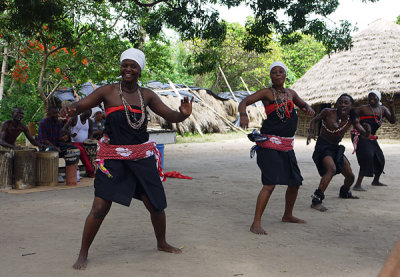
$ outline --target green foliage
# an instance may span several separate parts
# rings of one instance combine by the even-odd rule
[[[396,20],[396,24],[400,24],[400,15],[399,15]]]
[[[44,116],[44,107],[40,98],[37,93],[36,95],[27,90],[15,90],[14,92],[3,98],[0,102],[0,122],[12,119],[12,111],[14,107],[19,107],[24,109],[24,114],[23,123],[26,124],[29,122],[39,122]]]
[[[272,40],[268,46],[268,52],[259,54],[255,51],[244,51],[243,45],[246,34],[246,28],[238,24],[227,24],[227,32],[226,39],[219,45],[211,47],[207,41],[196,41],[196,44],[192,46],[193,50],[187,62],[191,66],[190,70],[200,75],[196,78],[199,86],[206,87],[216,91],[228,91],[228,88],[218,67],[221,67],[230,85],[233,90],[246,90],[240,78],[241,76],[250,90],[256,90],[269,85],[270,81],[269,74],[269,66],[273,61],[280,60],[286,63],[289,69],[287,76],[291,80],[286,84],[290,86],[296,80],[302,76],[306,71],[323,57],[325,53],[325,49],[322,44],[318,42],[310,36],[304,35],[298,33],[292,36],[297,41],[296,43],[280,45],[279,41]],[[207,61],[212,67],[212,71],[208,73],[204,68],[204,64],[200,61],[207,55]]]
[[[184,83],[190,85],[194,83],[194,77],[189,75],[187,69],[183,66],[183,62],[187,54],[187,50],[184,48],[182,43],[176,43],[175,45],[163,38],[159,38],[158,40],[149,40],[144,46],[144,51],[146,55],[146,66],[141,78],[141,82],[145,83],[149,81],[156,80],[162,82],[166,82],[170,80],[175,83]]]
[[[288,44],[282,45],[283,59],[285,63],[289,70],[288,79],[289,77],[289,82],[287,82],[287,85],[291,85],[299,78],[303,75],[326,54],[326,50],[322,44],[310,36],[306,35],[297,34],[300,38],[297,43],[292,44]]]

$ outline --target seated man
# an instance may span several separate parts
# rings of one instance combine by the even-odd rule
[[[85,167],[86,173],[86,177],[94,178],[94,170],[92,165],[83,146],[83,142],[87,139],[92,139],[93,131],[93,124],[90,119],[91,113],[91,109],[88,109],[79,115],[71,118],[70,119],[65,126],[64,129],[70,129],[70,135],[72,144],[77,147],[80,151],[80,159]]]
[[[38,138],[39,142],[43,144],[48,145],[50,150],[59,152],[59,157],[64,157],[66,154],[68,149],[76,149],[76,147],[70,144],[66,143],[68,136],[63,129],[63,122],[59,118],[59,112],[57,107],[49,106],[47,113],[47,117],[43,119],[39,122],[39,127]],[[59,175],[59,181],[63,181],[61,176],[61,179]]]
[[[0,145],[7,148],[15,149],[19,149],[20,147],[15,145],[15,142],[18,136],[23,132],[28,140],[35,146],[41,146],[31,135],[27,127],[21,121],[24,116],[24,110],[21,108],[15,107],[12,112],[12,120],[8,120],[3,122],[1,131],[0,132]]]

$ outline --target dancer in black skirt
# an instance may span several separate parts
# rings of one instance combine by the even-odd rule
[[[367,191],[361,185],[364,176],[371,177],[375,176],[371,184],[372,186],[387,186],[380,182],[380,177],[383,172],[385,163],[384,155],[377,141],[376,131],[381,127],[384,117],[392,124],[396,123],[396,119],[393,100],[389,100],[388,105],[389,109],[381,104],[381,93],[376,90],[372,90],[368,95],[368,105],[363,105],[355,109],[360,118],[361,123],[370,125],[371,131],[371,135],[369,138],[365,138],[359,135],[356,131],[352,132],[352,138],[356,151],[357,160],[360,167],[358,178],[354,187],[353,190],[362,191]]]
[[[348,160],[344,155],[345,147],[339,144],[347,130],[353,125],[356,130],[364,136],[369,136],[369,132],[362,127],[352,108],[354,101],[350,95],[346,94],[342,94],[337,100],[334,108],[324,108],[317,116],[313,118],[310,124],[310,132],[307,141],[307,146],[311,139],[315,139],[314,132],[318,123],[322,120],[322,125],[321,132],[318,138],[313,155],[313,159],[316,165],[321,178],[319,186],[315,191],[312,197],[312,203],[311,207],[322,212],[328,210],[322,203],[325,197],[324,193],[334,175],[341,173],[345,177],[344,184],[340,189],[339,197],[344,198],[351,198],[355,199],[359,197],[351,195],[350,188],[354,181],[354,176]]]
[[[293,209],[297,196],[299,187],[302,183],[303,179],[299,170],[293,148],[294,136],[297,126],[298,117],[294,105],[297,106],[309,116],[313,116],[314,112],[312,108],[300,98],[294,90],[283,87],[286,79],[287,67],[281,62],[274,62],[269,68],[272,87],[262,89],[242,100],[239,105],[240,119],[240,125],[247,129],[249,121],[246,111],[247,106],[261,100],[265,107],[267,118],[262,124],[261,133],[266,140],[257,142],[257,163],[262,173],[262,182],[263,186],[258,196],[256,205],[255,216],[249,231],[258,234],[268,234],[261,226],[261,218],[270,197],[274,189],[276,184],[287,185],[285,210],[282,220],[284,222],[305,223],[304,220],[297,218],[292,215]]]
[[[102,86],[86,97],[61,111],[62,115],[74,116],[103,102],[106,109],[105,136],[99,142],[100,149],[98,153],[98,158],[105,157],[95,175],[95,195],[92,207],[85,223],[79,256],[73,267],[77,269],[85,269],[87,261],[88,250],[113,202],[129,206],[131,201],[132,197],[142,200],[150,215],[157,241],[157,250],[181,254],[181,250],[168,244],[165,237],[166,229],[166,218],[164,210],[166,206],[166,198],[157,167],[154,153],[156,153],[155,144],[149,140],[149,135],[146,130],[147,124],[146,111],[147,107],[170,122],[180,122],[184,120],[192,113],[192,101],[185,97],[182,101],[178,111],[174,111],[167,107],[154,92],[146,88],[139,87],[138,81],[145,64],[145,58],[144,53],[137,49],[132,48],[123,52],[120,59],[120,72],[123,80],[119,83]]]

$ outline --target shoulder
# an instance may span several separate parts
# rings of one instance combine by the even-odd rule
[[[101,94],[103,93],[107,93],[114,90],[118,90],[119,88],[119,83],[114,83],[112,84],[107,84],[100,87],[93,91],[93,93],[97,93]]]
[[[2,124],[3,128],[4,127],[8,126],[11,122],[13,120],[6,120],[8,121],[4,121]]]
[[[158,94],[156,94],[153,90],[146,88],[142,87],[140,88],[142,93],[143,97],[146,101],[150,101],[155,98],[158,98]]]
[[[289,93],[293,95],[297,95],[297,92],[295,90],[288,88],[286,88],[286,89]]]

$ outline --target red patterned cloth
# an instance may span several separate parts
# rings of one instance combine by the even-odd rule
[[[260,142],[256,142],[257,145],[262,148],[266,148],[273,149],[279,151],[288,151],[293,150],[294,142],[294,137],[281,137],[273,135],[268,135],[264,134],[262,135],[268,137],[268,140]]]
[[[354,135],[353,142],[353,150],[352,154],[354,154],[356,152],[358,143],[359,141],[360,134],[356,129],[352,129],[351,132],[352,135]],[[377,140],[378,138],[378,136],[374,135],[370,135],[368,139],[371,140]]]
[[[193,177],[183,175],[180,173],[176,171],[171,171],[173,172],[165,172],[164,175],[165,177],[176,178],[187,179],[191,180],[192,178]]]
[[[276,103],[268,104],[270,105],[265,106],[265,111],[267,115],[268,115],[276,110],[276,108],[279,108],[283,106],[284,104],[284,102],[281,102],[283,103],[277,105]],[[285,115],[288,119],[289,118],[291,117],[291,113],[294,107],[294,103],[292,100],[288,100],[287,102],[287,106],[285,111]]]
[[[127,160],[137,160],[147,158],[154,155],[155,156],[156,164],[161,180],[164,181],[166,179],[162,171],[161,162],[161,154],[157,148],[155,142],[151,140],[147,142],[141,144],[135,145],[113,145],[108,143],[109,139],[105,136],[98,141],[97,148],[97,159],[100,170],[105,174],[111,178],[113,178],[109,171],[105,168],[104,164],[104,160],[108,159]]]

